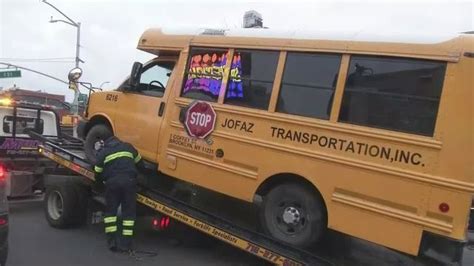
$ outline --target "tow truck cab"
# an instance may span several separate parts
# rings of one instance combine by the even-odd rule
[[[15,102],[8,99],[0,99],[0,122],[2,125],[0,129],[0,159],[4,170],[5,186],[5,193],[7,197],[25,197],[35,195],[35,191],[39,192],[43,191],[43,184],[42,173],[49,167],[53,167],[52,163],[40,156],[37,151],[37,147],[40,142],[31,138],[28,134],[29,130],[41,134],[51,136],[58,136],[60,129],[59,121],[57,115],[52,109],[44,107],[40,105]]]

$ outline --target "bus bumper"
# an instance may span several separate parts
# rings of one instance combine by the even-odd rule
[[[435,260],[444,264],[460,264],[462,260],[464,248],[467,242],[453,239],[427,232],[423,232],[421,244],[419,252],[419,256],[429,258]]]

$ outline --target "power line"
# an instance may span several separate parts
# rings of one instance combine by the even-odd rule
[[[74,57],[55,57],[53,58],[0,58],[0,60],[59,60],[70,59],[74,59]]]
[[[64,57],[66,58],[35,58],[37,59],[29,58],[0,58],[0,60],[15,62],[27,62],[46,63],[67,63],[74,62],[73,58],[68,58]]]
[[[66,61],[38,61],[22,60],[9,60],[7,61],[13,62],[17,62],[34,63],[69,63],[74,62],[74,60]]]
[[[65,84],[69,84],[70,83],[66,81],[48,74],[32,69],[9,63],[5,62],[0,62],[0,65],[4,65],[8,67],[13,67],[25,70],[41,75],[55,80]],[[89,90],[92,88],[88,87],[82,83],[79,83],[80,85]]]
[[[55,80],[65,84],[69,84],[68,82],[53,76],[39,71],[24,67],[8,63],[4,62],[0,62],[1,65],[5,65],[9,67],[11,66],[14,67],[22,69],[33,72],[40,75],[45,76],[47,77]]]

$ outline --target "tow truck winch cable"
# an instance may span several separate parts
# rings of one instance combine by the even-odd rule
[[[158,255],[158,253],[157,252],[149,251],[135,250],[132,250],[128,251],[128,256],[138,261],[140,261],[147,257],[154,257]]]

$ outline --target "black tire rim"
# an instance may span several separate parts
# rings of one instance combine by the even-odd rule
[[[304,231],[309,221],[306,213],[305,208],[300,202],[281,199],[273,208],[272,216],[275,224],[279,231],[284,234],[289,236],[293,236],[299,234]]]

